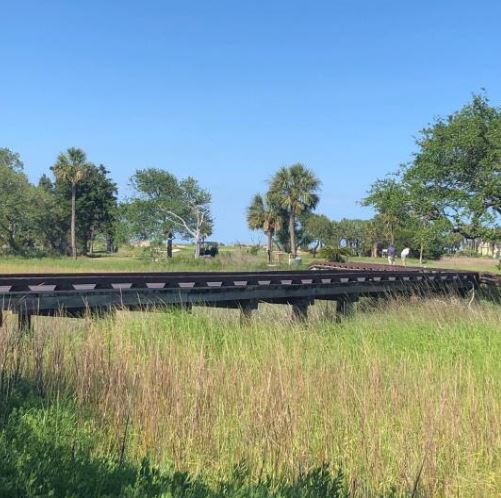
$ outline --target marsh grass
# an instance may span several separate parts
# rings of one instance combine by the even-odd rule
[[[251,481],[265,477],[292,482],[300,474],[328,463],[334,470],[342,466],[355,496],[364,496],[363,491],[388,492],[393,487],[411,492],[416,482],[424,496],[495,496],[501,485],[501,315],[499,306],[484,304],[468,306],[463,300],[402,301],[371,308],[339,324],[333,323],[330,305],[314,305],[308,323],[291,323],[285,307],[264,305],[250,322],[241,326],[237,312],[195,308],[192,314],[180,312],[135,313],[119,312],[107,319],[91,320],[36,318],[34,333],[19,337],[9,316],[0,336],[0,369],[5,399],[5,378],[26,378],[46,401],[71,400],[82,420],[90,416],[100,433],[93,452],[139,462],[146,454],[162,468],[175,468],[214,482],[232,475],[235,464],[245,464]]]

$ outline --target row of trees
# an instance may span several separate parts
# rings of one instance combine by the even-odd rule
[[[267,236],[269,258],[274,242],[279,248],[295,255],[299,246],[314,250],[323,245],[348,249],[354,254],[376,256],[380,248],[393,244],[399,247],[411,247],[421,260],[425,257],[438,257],[446,251],[458,250],[468,239],[494,243],[501,240],[501,110],[490,106],[486,97],[476,95],[469,104],[445,119],[439,118],[430,126],[422,130],[417,141],[418,150],[410,163],[401,165],[397,172],[375,182],[361,203],[374,209],[376,214],[371,220],[350,220],[332,221],[325,216],[312,213],[318,202],[319,181],[312,172],[300,164],[280,169],[270,181],[268,190],[264,195],[256,194],[247,211],[247,222],[250,229],[263,231]]]
[[[0,150],[0,191],[2,195],[0,206],[0,250],[13,254],[51,253],[72,255],[93,253],[96,240],[100,240],[104,248],[109,252],[114,250],[118,243],[145,240],[153,242],[170,241],[175,236],[195,241],[195,256],[199,257],[201,241],[212,233],[213,221],[210,212],[211,195],[193,178],[178,179],[167,171],[152,168],[137,171],[130,180],[134,191],[133,195],[119,204],[117,200],[117,188],[105,166],[91,163],[82,149],[71,148],[59,155],[51,169],[51,176],[43,175],[36,186],[31,184],[23,170],[23,164],[18,154],[4,148]]]
[[[420,258],[438,256],[446,250],[459,247],[464,240],[479,239],[492,242],[501,240],[501,110],[490,106],[486,97],[477,95],[459,111],[444,119],[438,119],[420,133],[417,142],[418,149],[411,162],[400,166],[397,172],[375,182],[361,204],[374,208],[375,216],[370,220],[348,220],[334,221],[313,212],[319,201],[320,180],[302,163],[280,168],[271,179],[265,193],[255,195],[247,211],[247,222],[250,229],[263,231],[267,235],[269,260],[274,244],[296,257],[298,246],[315,250],[324,245],[347,248],[355,254],[377,254],[379,249],[391,243],[397,246],[409,246],[419,253]],[[117,243],[144,240],[167,244],[167,255],[171,255],[171,241],[174,236],[195,241],[195,256],[199,256],[202,241],[213,233],[213,220],[210,212],[211,196],[193,177],[179,178],[164,170],[152,168],[136,171],[131,180],[132,196],[118,204],[117,188],[105,166],[92,164],[81,149],[71,148],[58,156],[51,170],[51,177],[44,174],[37,185],[31,184],[23,171],[23,164],[18,154],[6,149],[0,149],[0,249],[12,253],[40,251],[64,254],[92,253],[96,240],[102,240],[107,250],[113,250]]]

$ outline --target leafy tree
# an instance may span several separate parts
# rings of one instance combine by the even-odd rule
[[[352,219],[343,219],[338,222],[338,229],[341,239],[353,255],[361,255],[364,249],[366,237],[366,230],[367,222],[366,220]]]
[[[310,212],[317,206],[319,199],[317,193],[320,186],[320,182],[316,177],[313,172],[300,163],[287,167],[283,167],[279,169],[270,182],[269,198],[272,203],[286,210],[288,221],[288,229],[290,237],[290,248],[292,256],[295,257],[297,253],[296,222],[299,215]]]
[[[408,212],[408,220],[405,228],[412,228],[412,232],[410,236],[414,246],[419,247],[419,260],[421,265],[425,251],[430,252],[431,248],[436,244],[440,234],[445,230],[451,230],[452,226],[442,214],[440,210],[438,201],[430,191],[429,187],[414,179],[407,180],[402,182],[406,192],[406,208]]]
[[[76,204],[77,186],[85,177],[89,169],[89,164],[85,152],[80,149],[72,147],[64,153],[59,154],[55,165],[51,168],[58,180],[69,183],[71,187],[71,246],[73,259],[77,259],[76,228]]]
[[[271,263],[272,259],[273,237],[277,230],[281,228],[283,223],[282,218],[282,214],[278,208],[272,204],[268,199],[266,202],[260,194],[256,194],[247,210],[247,221],[248,225],[251,230],[263,230],[267,237],[267,246],[268,262]]]
[[[0,205],[0,246],[4,246],[7,250],[13,253],[21,253],[35,245],[34,218],[37,213],[34,202],[35,194],[35,189],[29,182],[25,174],[21,171],[19,167],[14,168],[4,160],[0,164],[0,192],[2,193]]]
[[[366,223],[365,232],[364,243],[364,247],[368,247],[370,251],[371,257],[377,257],[379,247],[384,243],[385,239],[385,224],[383,219],[378,215],[374,217]]]
[[[211,195],[208,191],[200,187],[198,181],[191,177],[179,181],[172,173],[159,169],[152,168],[143,170],[138,170],[131,179],[131,183],[136,192],[136,196],[130,199],[122,208],[123,218],[127,226],[127,232],[135,238],[163,240],[173,230],[185,238],[192,238],[195,242],[195,257],[199,258],[202,239],[212,233],[213,222],[210,212]]]
[[[21,159],[19,154],[14,152],[7,148],[0,148],[0,165],[8,168],[14,171],[22,171],[23,167],[23,163]]]
[[[47,175],[43,174],[39,181],[37,190],[38,194],[38,202],[40,215],[37,220],[40,240],[41,245],[44,249],[57,254],[67,254],[69,249],[68,238],[68,233],[70,229],[70,212],[71,206],[67,205],[68,194],[67,190],[60,194],[59,190]]]
[[[77,187],[78,198],[77,199],[77,210],[79,213],[79,217],[77,221],[77,233],[79,242],[83,250],[92,253],[95,239],[98,233],[103,234],[106,239],[108,251],[112,250],[114,226],[116,220],[117,208],[117,186],[109,176],[109,171],[102,165],[97,166],[89,164],[86,176]]]
[[[327,216],[315,214],[311,213],[306,219],[304,226],[305,231],[315,244],[313,248],[313,254],[316,254],[317,248],[327,245],[332,241],[333,235],[333,225]]]
[[[178,209],[169,213],[173,224],[188,238],[193,238],[195,242],[195,258],[200,257],[200,252],[202,239],[212,234],[212,230],[213,222],[210,211],[211,194],[206,190],[200,187],[199,182],[192,177],[188,177],[179,182],[180,192],[180,197],[178,201]]]
[[[486,97],[476,94],[470,103],[457,112],[444,119],[440,118],[431,126],[422,130],[418,143],[419,149],[412,164],[404,172],[404,181],[423,185],[428,191],[428,197],[432,199],[442,214],[450,219],[454,226],[454,230],[469,238],[496,236],[497,231],[496,226],[501,215],[501,110],[490,106]]]
[[[398,228],[404,224],[407,214],[407,195],[404,186],[395,176],[381,180],[377,180],[371,187],[368,194],[362,201],[362,205],[374,207],[378,214],[380,223],[384,226],[385,235],[391,244],[395,244],[395,233]]]
[[[331,243],[333,247],[338,248],[339,248],[341,243],[342,237],[341,232],[341,228],[338,221],[332,219],[331,224],[331,230],[332,234],[331,239],[332,237]]]

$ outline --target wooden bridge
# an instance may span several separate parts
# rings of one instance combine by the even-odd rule
[[[394,267],[383,265],[317,265],[305,271],[222,272],[106,273],[0,274],[0,325],[3,311],[8,310],[18,315],[19,329],[30,328],[32,315],[81,317],[89,313],[105,313],[114,309],[156,309],[166,307],[176,307],[189,309],[194,305],[199,305],[240,309],[243,317],[249,317],[260,303],[291,304],[294,318],[306,318],[308,308],[316,300],[329,300],[337,302],[337,310],[340,315],[350,313],[353,305],[360,297],[379,297],[403,295],[437,293],[458,293],[463,295],[479,286],[479,274],[475,272],[446,270]]]

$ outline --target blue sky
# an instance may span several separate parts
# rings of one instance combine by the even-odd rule
[[[136,168],[162,167],[182,177],[192,175],[214,194],[215,238],[226,242],[264,240],[263,236],[246,230],[245,209],[253,193],[266,190],[266,181],[278,167],[300,161],[313,169],[322,181],[321,201],[318,210],[332,218],[371,216],[371,211],[357,204],[373,181],[411,158],[416,134],[435,117],[458,109],[483,87],[495,106],[501,103],[501,1],[273,1],[94,1],[1,1],[0,58],[3,70],[0,79],[0,144],[20,153],[33,182],[52,165],[58,153],[70,146],[83,147],[91,161],[107,165],[123,196],[131,193],[127,181]]]

